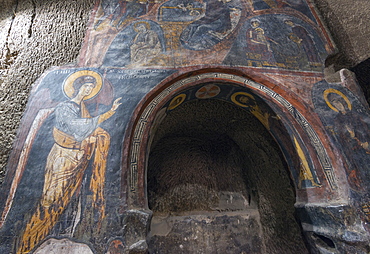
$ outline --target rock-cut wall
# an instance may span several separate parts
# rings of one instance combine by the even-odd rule
[[[48,69],[53,66],[61,66],[67,64],[75,63],[81,48],[90,12],[94,1],[28,1],[2,0],[0,15],[0,70],[1,100],[0,104],[1,124],[0,131],[1,135],[0,156],[1,180],[4,176],[7,161],[17,130],[29,96],[29,92],[33,83]]]
[[[324,21],[310,0],[179,0],[141,1],[111,0],[89,1],[1,1],[0,23],[1,147],[0,165],[4,176],[0,198],[0,253],[43,253],[61,248],[89,253],[124,253],[212,251],[214,246],[230,250],[276,253],[293,253],[309,251],[316,253],[368,253],[370,212],[369,183],[369,109],[361,90],[351,72],[343,70],[337,79],[326,80],[324,76],[347,64],[353,65],[367,58],[366,43],[357,44],[355,28],[364,36],[369,29],[350,14],[340,19],[333,13],[347,13],[335,2],[318,0],[317,5],[324,15]],[[217,234],[222,228],[234,239]],[[334,41],[338,44],[341,54],[332,57],[337,51]],[[333,39],[324,23],[335,33]],[[247,235],[256,240],[243,242]]]

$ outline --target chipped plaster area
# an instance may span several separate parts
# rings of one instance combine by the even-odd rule
[[[0,138],[0,182],[2,182],[9,154],[16,136],[16,131],[18,127],[28,99],[29,92],[33,83],[48,69],[53,66],[60,66],[75,62],[81,47],[90,13],[94,0],[71,1],[59,0],[55,1],[33,0],[0,0],[0,41]]]
[[[48,253],[51,254],[93,254],[93,252],[88,245],[80,243],[74,242],[68,239],[57,239],[51,238],[47,240],[33,253],[38,254]]]
[[[5,173],[5,168],[26,103],[31,86],[49,67],[74,63],[81,48],[90,12],[95,1],[91,0],[72,1],[60,0],[51,1],[41,0],[0,0],[0,60],[0,183]],[[327,60],[327,65],[332,67],[333,73],[342,68],[350,68],[370,57],[370,24],[367,17],[370,12],[370,1],[366,0],[312,0],[321,14],[340,52]]]

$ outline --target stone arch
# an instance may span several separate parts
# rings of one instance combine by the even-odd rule
[[[318,130],[313,128],[300,110],[304,111],[306,105],[302,102],[294,100],[295,107],[291,102],[292,98],[287,99],[279,93],[284,91],[267,79],[264,80],[253,75],[253,79],[242,74],[232,71],[211,69],[188,73],[169,78],[161,83],[150,93],[139,104],[127,129],[124,146],[123,156],[122,185],[122,195],[126,196],[127,206],[132,209],[148,209],[148,204],[146,190],[146,170],[148,158],[150,133],[155,116],[159,111],[174,95],[187,88],[210,82],[218,82],[230,84],[249,89],[266,102],[272,108],[283,116],[282,121],[286,127],[294,131],[294,135],[291,135],[291,143],[297,142],[304,153],[308,156],[311,161],[310,170],[317,176],[317,188],[301,189],[296,188],[297,196],[297,203],[306,204],[310,196],[320,199],[326,199],[329,197],[321,193],[324,188],[331,197],[337,197],[342,195],[345,190],[338,188],[338,179],[334,172],[332,163],[330,158],[333,156],[325,147],[321,141],[321,135],[324,135],[322,130]],[[289,156],[284,147],[280,147],[285,157]],[[313,115],[312,122],[317,120]]]

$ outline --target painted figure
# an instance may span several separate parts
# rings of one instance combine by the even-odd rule
[[[260,21],[256,19],[251,19],[251,27],[247,30],[246,34],[247,48],[247,58],[255,60],[264,61],[271,63],[275,61],[270,44],[271,42],[277,44],[275,41],[265,36],[265,32],[263,28],[260,27]]]
[[[333,121],[333,131],[341,144],[346,155],[352,165],[351,170],[348,174],[349,181],[356,190],[360,190],[362,187],[359,179],[369,179],[370,174],[367,171],[370,160],[370,149],[369,144],[370,140],[369,129],[369,125],[361,119],[361,118],[356,112],[352,110],[352,105],[348,98],[341,92],[335,89],[328,89],[324,91],[324,97],[328,106],[337,113]],[[360,172],[361,176],[357,176]]]
[[[98,16],[94,28],[98,30],[103,28],[109,24],[110,26],[120,28],[135,18],[139,17],[146,14],[152,7],[153,3],[149,3],[149,1],[127,0],[110,0],[106,1],[103,0],[100,5]]]
[[[103,114],[93,117],[91,117],[85,105],[84,101],[93,97],[99,92],[102,86],[102,79],[98,73],[91,71],[86,72],[90,75],[77,76],[72,74],[65,83],[64,88],[65,94],[72,100],[63,102],[56,106],[55,111],[55,125],[53,131],[54,144],[47,158],[45,169],[45,177],[42,195],[36,211],[32,216],[28,222],[22,236],[18,253],[28,253],[48,235],[58,220],[73,196],[78,194],[81,187],[85,171],[90,161],[92,166],[92,175],[89,187],[92,193],[92,205],[98,215],[100,223],[105,216],[104,186],[107,156],[110,145],[110,136],[106,131],[99,127],[100,124],[110,118],[115,112],[121,103],[119,98],[114,101],[110,110]]]
[[[221,33],[225,32],[231,29],[232,27],[230,14],[230,10],[226,3],[228,2],[224,0],[206,0],[206,9],[204,17],[200,18],[189,25],[183,32],[180,37],[180,40],[185,47],[195,50],[201,50],[209,48],[218,43],[221,40],[211,34],[215,32]]]
[[[270,130],[270,126],[269,122],[270,114],[267,112],[263,112],[258,105],[253,95],[243,92],[235,92],[231,97],[232,102],[233,102],[237,105],[248,109],[264,126],[267,130]]]
[[[309,34],[307,30],[303,27],[294,23],[292,20],[288,19],[284,21],[285,24],[291,27],[292,33],[289,34],[289,39],[296,43],[304,52],[307,57],[308,61],[311,66],[317,66],[321,65],[321,60],[317,50],[311,34]]]
[[[143,21],[142,22],[138,22],[134,24],[134,29],[137,33],[130,48],[131,60],[131,65],[140,66],[144,66],[148,64],[156,57],[160,54],[162,49],[160,41],[158,36],[156,32],[150,29],[150,23]]]
[[[153,2],[148,1],[134,0],[132,1],[123,1],[124,5],[123,8],[124,14],[120,17],[117,20],[117,24],[116,26],[120,28],[124,26],[127,22],[146,14],[146,13],[150,11],[153,6]]]
[[[203,5],[201,2],[193,0],[169,0],[162,5],[159,9],[158,21],[177,22],[190,22],[200,18],[203,13],[204,9]]]
[[[357,121],[353,121],[356,117],[351,109],[351,104],[346,101],[342,96],[337,93],[332,92],[327,95],[328,99],[335,111],[340,112],[335,119],[336,126],[340,124],[345,128],[337,128],[337,130],[340,134],[342,138],[347,140],[351,140],[355,147],[359,149],[364,149],[368,155],[370,153],[370,149],[369,144],[370,138],[368,132],[358,131],[356,130],[360,127],[364,127],[360,130],[368,130],[367,125],[361,120]]]
[[[309,187],[319,187],[320,185],[321,184],[317,184],[314,177],[305,154],[304,154],[303,150],[296,137],[293,136],[296,149],[300,162],[300,166],[298,184],[298,188]]]

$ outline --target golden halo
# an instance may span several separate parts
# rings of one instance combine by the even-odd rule
[[[248,105],[244,104],[237,100],[237,97],[241,95],[246,96],[254,100],[255,100],[254,96],[248,93],[244,92],[238,92],[234,93],[231,97],[232,102],[233,102],[237,105],[243,107],[248,107]]]
[[[347,104],[349,110],[352,110],[352,106],[351,103],[347,97],[343,93],[338,90],[331,88],[327,89],[326,89],[323,94],[324,98],[325,101],[328,106],[333,110],[337,112],[339,112],[331,103],[328,98],[328,96],[330,93],[334,93],[337,94],[343,98]]]
[[[186,98],[186,94],[181,94],[172,99],[168,107],[168,110],[171,110],[175,108],[184,102],[185,98]]]
[[[81,77],[82,76],[91,76],[95,78],[96,80],[96,84],[92,91],[90,95],[84,97],[84,101],[90,99],[98,94],[101,89],[103,81],[101,76],[97,72],[88,70],[82,70],[73,73],[66,78],[64,82],[63,89],[64,92],[67,97],[72,98],[73,95],[75,91],[74,90],[73,84],[77,78]]]
[[[140,22],[136,22],[134,25],[134,30],[135,32],[139,32],[137,29],[137,28],[140,24],[144,24],[147,30],[150,30],[151,26],[150,25],[147,21],[138,21]]]

